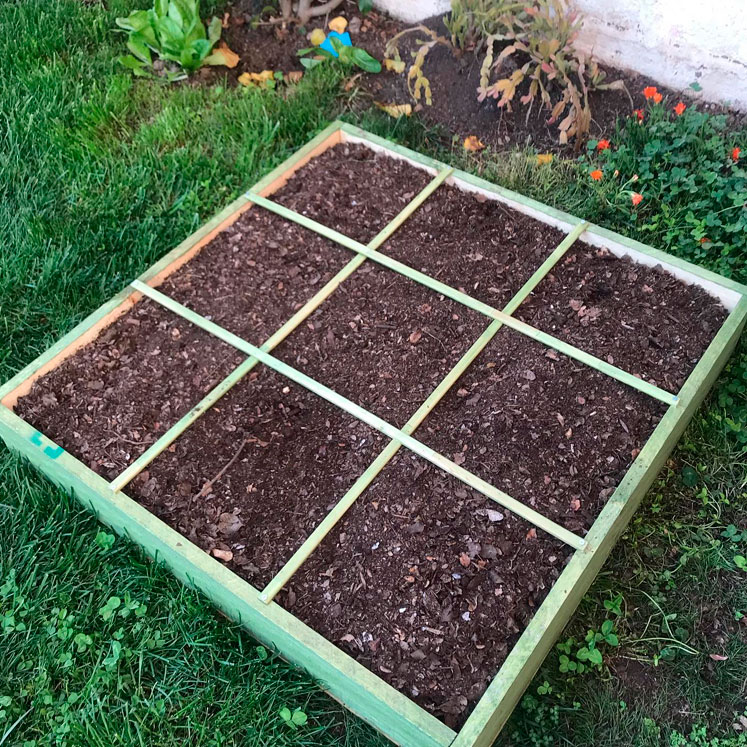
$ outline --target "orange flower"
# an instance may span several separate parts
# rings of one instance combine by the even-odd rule
[[[606,139],[601,139],[603,140],[599,140],[597,146],[597,150],[602,151],[610,148],[610,141]]]
[[[657,92],[652,96],[654,103],[659,104],[662,100],[662,94]]]
[[[741,150],[739,147],[735,147],[732,151],[731,156],[733,161],[735,161],[739,160],[740,156]]]
[[[637,118],[639,122],[642,122],[644,118],[644,113],[642,109],[636,109],[632,112]]]
[[[700,244],[704,244],[710,242],[710,239],[707,237],[702,237],[699,242]]]
[[[677,103],[677,104],[673,109],[677,116],[681,116],[684,112],[686,108],[686,105],[681,101]]]
[[[654,98],[659,95],[656,86],[649,86],[643,89],[643,94],[646,99],[650,99]]]
[[[631,201],[634,206],[637,206],[643,199],[643,198],[642,194],[635,192],[631,192]]]
[[[590,172],[590,177],[595,181],[599,181],[601,180],[603,176],[603,172],[601,170],[597,169]]]

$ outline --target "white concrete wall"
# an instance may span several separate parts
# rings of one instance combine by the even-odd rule
[[[374,0],[374,5],[378,8],[384,10],[394,17],[409,23],[415,23],[426,18],[449,11],[450,5],[450,0]]]
[[[669,87],[682,90],[696,80],[702,87],[701,98],[717,102],[727,102],[741,109],[747,109],[747,0],[590,0],[572,0],[586,19],[577,43],[580,49],[592,53],[597,60],[642,73]],[[374,0],[377,6],[409,23],[449,10],[449,0]]]

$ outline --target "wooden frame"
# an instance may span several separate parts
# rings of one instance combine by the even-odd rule
[[[731,313],[680,391],[670,396],[668,410],[572,557],[487,690],[458,734],[266,597],[262,600],[257,590],[122,493],[120,484],[110,484],[12,412],[15,404],[39,378],[91,340],[141,298],[142,292],[129,287],[105,304],[0,389],[0,435],[10,448],[24,455],[52,480],[72,493],[102,521],[142,546],[149,555],[167,564],[180,579],[204,592],[218,607],[291,662],[310,671],[332,695],[395,742],[409,747],[484,746],[491,744],[633,514],[686,425],[731,353],[747,318],[747,287],[504,189],[376,137],[337,121],[141,276],[140,283],[153,287],[190,258],[253,203],[249,195],[267,196],[285,183],[292,173],[320,153],[338,142],[359,142],[428,171],[440,179],[499,201],[588,242],[647,265],[658,264],[687,282],[696,283],[720,298]],[[569,240],[549,258],[504,311],[478,309],[494,320],[460,363],[464,370],[501,325],[514,326],[516,321],[509,316],[571,244]],[[459,376],[456,368],[422,406],[416,422],[391,435],[389,450],[393,454],[417,426]],[[368,245],[369,254],[355,254],[358,265],[368,256],[377,261],[375,246]],[[264,347],[245,351],[267,353]]]

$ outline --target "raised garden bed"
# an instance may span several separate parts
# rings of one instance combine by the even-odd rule
[[[1,388],[0,435],[117,530],[127,534],[281,654],[316,675],[329,692],[398,743],[408,745],[490,745],[733,348],[747,316],[747,288],[344,125],[334,124]]]

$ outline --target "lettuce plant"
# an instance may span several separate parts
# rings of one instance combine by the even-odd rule
[[[128,34],[127,46],[131,54],[119,58],[119,62],[139,76],[149,76],[153,74],[153,52],[162,60],[177,64],[181,70],[167,72],[168,80],[180,80],[203,65],[223,65],[226,61],[222,51],[212,52],[221,35],[221,22],[217,17],[213,17],[206,30],[199,13],[199,0],[154,0],[154,8],[147,10],[138,10],[125,17],[116,18],[116,24]]]

